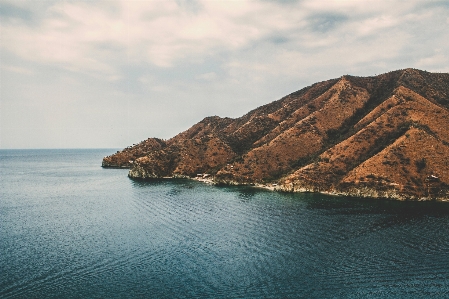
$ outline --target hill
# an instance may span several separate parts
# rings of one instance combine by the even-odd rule
[[[207,173],[215,183],[228,184],[257,184],[284,191],[317,192],[358,196],[422,200],[449,200],[449,73],[431,73],[414,69],[405,69],[371,77],[357,77],[348,75],[314,84],[271,103],[255,109],[239,118],[207,117],[189,129],[168,140],[151,138],[103,159],[103,167],[130,167],[129,177],[133,178],[192,177]]]

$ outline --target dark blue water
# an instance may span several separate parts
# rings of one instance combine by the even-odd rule
[[[1,150],[0,155],[0,298],[449,298],[449,203],[423,203],[354,199],[307,194],[285,194],[240,187],[215,187],[189,180],[138,182],[127,179],[127,170],[100,168],[101,158],[115,150]]]

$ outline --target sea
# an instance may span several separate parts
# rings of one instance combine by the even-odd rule
[[[127,169],[105,169],[100,166],[104,156],[114,153],[117,149],[53,149],[49,150],[0,150],[0,298],[449,298],[449,203],[433,202],[406,202],[340,197],[306,193],[282,193],[242,186],[214,186],[192,180],[169,180],[137,181],[127,178]]]

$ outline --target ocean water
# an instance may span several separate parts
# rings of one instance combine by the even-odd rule
[[[449,203],[423,202],[401,202],[324,196],[317,194],[285,194],[245,187],[216,187],[190,180],[133,181],[127,178],[127,170],[101,168],[101,158],[116,150],[0,150],[0,298],[449,298]]]

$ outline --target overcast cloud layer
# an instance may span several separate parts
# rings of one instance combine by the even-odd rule
[[[348,74],[366,76],[411,67],[434,72],[449,72],[449,1],[316,1],[165,1],[106,1],[102,2],[20,1],[0,1],[1,39],[0,66],[0,95],[1,99],[0,148],[65,148],[124,147],[150,137],[169,138],[209,115],[237,117],[260,105],[270,102],[313,83]]]

